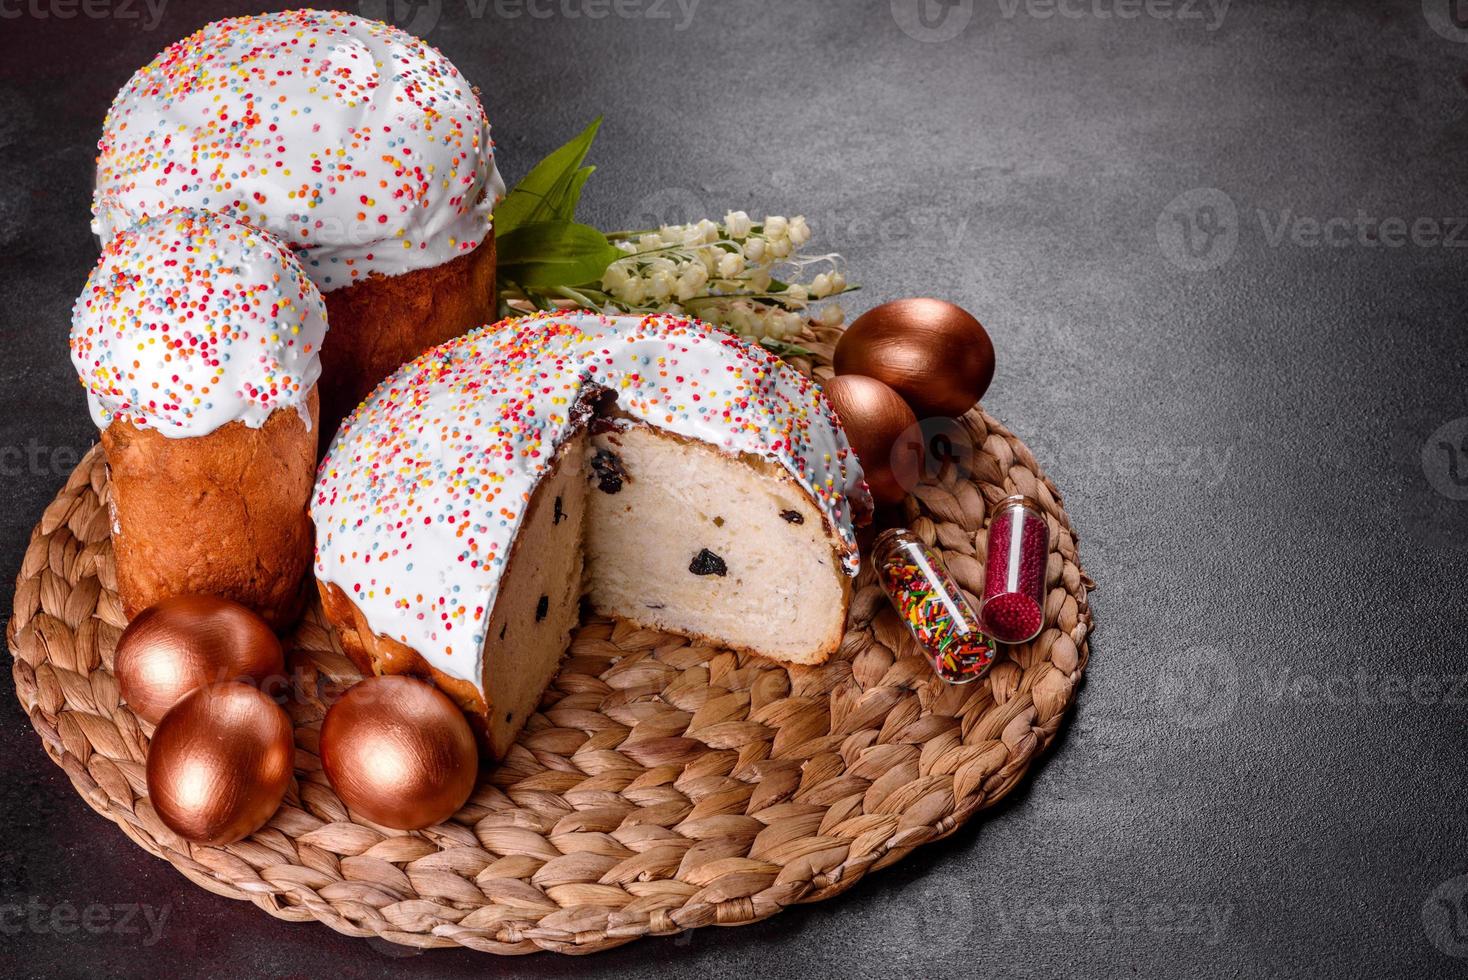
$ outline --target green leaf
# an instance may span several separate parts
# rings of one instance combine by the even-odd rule
[[[597,169],[593,166],[585,166],[578,170],[570,183],[563,203],[556,216],[557,220],[574,221],[582,190],[587,180]]]
[[[581,285],[598,281],[608,265],[623,253],[609,244],[604,234],[590,226],[567,221],[545,221],[523,225],[496,239],[498,275],[523,287],[538,288]]]
[[[595,168],[581,166],[602,121],[599,115],[585,130],[539,162],[516,185],[494,210],[494,224],[496,237],[509,234],[527,225],[557,221],[572,222],[584,183]]]

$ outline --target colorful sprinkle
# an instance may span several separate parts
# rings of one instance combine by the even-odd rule
[[[879,583],[919,647],[930,660],[937,675],[947,683],[962,684],[977,680],[989,669],[997,653],[993,640],[980,629],[979,618],[945,567],[939,554],[906,529],[893,529],[883,533],[873,545],[873,558]]]
[[[99,144],[93,226],[103,243],[138,218],[182,206],[226,212],[270,231],[300,252],[308,272],[323,291],[341,288],[375,273],[389,276],[441,264],[478,247],[488,233],[493,206],[504,193],[483,108],[469,84],[438,50],[390,25],[334,11],[296,10],[216,21],[171,46],[131,78],[112,103]]]
[[[201,436],[235,420],[257,428],[278,408],[301,409],[320,374],[319,350],[327,329],[323,298],[292,252],[272,236],[219,213],[181,210],[144,220],[110,240],[74,306],[70,348],[96,424],[103,429],[116,419],[172,437]]]
[[[312,513],[317,526],[317,577],[347,590],[375,631],[399,639],[449,675],[480,683],[479,652],[499,583],[533,491],[599,394],[615,391],[620,412],[733,454],[750,454],[782,466],[813,495],[841,540],[843,569],[854,576],[859,563],[852,527],[852,508],[864,514],[872,505],[858,462],[817,385],[768,352],[698,321],[670,316],[630,317],[546,313],[485,327],[426,353],[381,384],[342,427],[319,471]],[[448,628],[468,630],[473,642],[450,649]]]

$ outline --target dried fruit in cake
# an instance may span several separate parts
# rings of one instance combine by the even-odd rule
[[[872,504],[856,458],[818,386],[767,352],[696,321],[668,316],[637,318],[575,313],[539,315],[488,327],[428,353],[387,380],[342,427],[320,471],[312,510],[318,530],[317,572],[327,613],[363,669],[428,673],[468,709],[494,755],[503,755],[556,669],[584,596],[600,611],[794,663],[820,663],[839,645],[857,563],[852,517],[864,519]]]

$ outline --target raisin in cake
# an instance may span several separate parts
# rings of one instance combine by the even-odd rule
[[[326,612],[360,669],[382,673],[411,672],[431,676],[466,708],[494,756],[503,756],[557,669],[585,597],[597,611],[791,663],[820,664],[839,646],[858,558],[852,526],[872,505],[858,462],[819,387],[769,353],[694,320],[665,316],[640,318],[574,314],[542,314],[487,327],[430,351],[384,382],[344,424],[320,469],[312,510],[317,529],[317,576]]]

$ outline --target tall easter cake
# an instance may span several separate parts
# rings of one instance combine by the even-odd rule
[[[111,239],[74,307],[70,348],[106,453],[111,482],[109,502],[118,591],[128,617],[173,594],[206,593],[231,598],[256,610],[278,629],[288,626],[298,614],[312,553],[312,530],[307,514],[318,438],[316,385],[326,322],[323,298],[292,252],[272,236],[221,213],[178,211],[144,219]]]
[[[311,512],[317,527],[316,573],[326,611],[361,670],[430,675],[466,709],[494,756],[503,756],[553,676],[585,597],[597,611],[792,663],[819,664],[841,643],[857,556],[852,517],[864,520],[872,505],[858,462],[819,387],[771,354],[694,320],[665,316],[639,318],[573,313],[540,315],[487,327],[425,354],[388,379],[343,425],[319,471]]]
[[[181,206],[223,211],[276,235],[295,249],[326,299],[332,333],[322,355],[322,413],[327,433],[388,373],[425,350],[493,317],[495,252],[490,212],[504,192],[483,107],[472,87],[437,49],[389,25],[335,11],[296,10],[216,21],[171,46],[132,76],[111,105],[99,143],[93,225],[103,244],[137,219]]]

